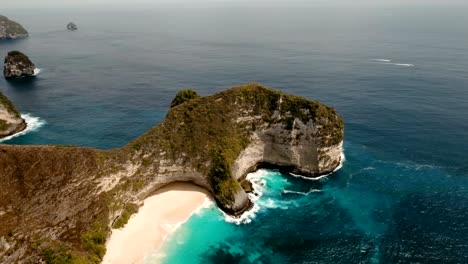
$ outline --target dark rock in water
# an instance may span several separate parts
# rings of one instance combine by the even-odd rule
[[[0,94],[0,139],[17,133],[23,131],[26,127],[26,123],[19,113],[8,98],[1,93]]]
[[[249,180],[245,179],[243,180],[242,180],[240,184],[241,184],[241,186],[247,194],[248,193],[254,192],[252,191],[254,190],[253,187],[252,183]]]
[[[77,24],[75,24],[71,22],[67,24],[67,29],[70,30],[77,30],[78,29],[76,25]]]
[[[4,64],[4,71],[3,71],[5,78],[9,79],[10,78],[32,77],[35,76],[36,70],[35,66],[26,55],[18,51],[12,51],[5,57]]]
[[[5,39],[15,39],[28,37],[28,32],[18,23],[14,21],[8,19],[7,17],[0,15],[0,40]]]

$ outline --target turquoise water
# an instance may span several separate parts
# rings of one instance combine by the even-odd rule
[[[258,82],[294,94],[321,101],[335,108],[345,121],[345,162],[341,170],[320,180],[312,181],[268,170],[260,179],[265,181],[256,214],[242,224],[231,223],[215,206],[208,208],[195,215],[172,236],[166,246],[166,263],[468,263],[468,29],[468,5],[433,5],[425,3],[399,6],[321,5],[299,8],[249,7],[228,7],[221,5],[204,8],[146,8],[142,6],[80,9],[64,8],[2,9],[1,13],[21,22],[30,32],[31,37],[25,40],[0,42],[0,56],[14,49],[25,52],[42,71],[33,81],[8,82],[0,77],[0,91],[9,97],[24,114],[28,113],[37,126],[24,135],[2,142],[6,144],[59,144],[89,146],[108,149],[122,146],[163,120],[172,99],[179,89],[191,87],[204,96],[241,83]],[[69,32],[64,28],[70,20],[79,26],[79,31]],[[149,262],[160,257],[151,255]]]
[[[265,184],[255,187],[263,193],[257,203],[260,207],[259,211],[249,217],[250,223],[234,223],[213,205],[197,213],[170,237],[162,251],[167,255],[156,258],[148,258],[146,264],[157,258],[164,263],[439,263],[463,263],[468,256],[466,237],[468,228],[467,197],[468,178],[451,175],[441,167],[405,162],[391,162],[379,159],[370,154],[364,146],[346,143],[347,159],[341,170],[318,180],[307,180],[273,171],[263,170],[255,173],[255,179],[260,179]]]

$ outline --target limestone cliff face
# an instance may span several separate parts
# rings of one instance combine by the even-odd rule
[[[0,93],[0,139],[17,133],[23,131],[26,127],[26,123],[24,119],[20,115],[13,105],[4,95]]]
[[[0,15],[0,40],[3,39],[15,39],[28,37],[28,33],[21,25],[14,21],[10,20],[6,17]]]
[[[243,178],[246,174],[255,170],[263,166],[268,167],[273,166],[285,168],[291,172],[311,177],[318,176],[332,172],[341,163],[341,155],[343,151],[342,142],[326,147],[321,147],[317,142],[316,134],[319,128],[312,122],[305,124],[301,121],[295,118],[293,127],[289,130],[280,124],[273,125],[263,130],[255,132],[251,137],[251,142],[247,148],[243,150],[233,165],[233,175],[238,179]]]
[[[99,263],[105,252],[105,242],[111,228],[124,221],[144,199],[166,184],[177,181],[192,182],[208,190],[213,196],[220,208],[236,216],[251,207],[251,202],[240,182],[248,172],[265,165],[281,167],[312,177],[330,172],[339,165],[343,138],[343,122],[333,109],[317,102],[286,94],[255,84],[250,84],[230,89],[207,97],[191,96],[174,105],[169,111],[164,121],[124,147],[119,149],[104,151],[88,148],[51,146],[0,146],[0,231],[0,263],[12,263],[20,260],[26,263],[52,262],[58,259],[65,259],[87,263]]]
[[[36,67],[26,55],[18,51],[10,51],[5,58],[4,63],[4,70],[3,72],[6,79],[12,78],[31,77],[35,75]]]

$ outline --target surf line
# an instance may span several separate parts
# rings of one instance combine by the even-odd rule
[[[46,122],[40,118],[39,117],[35,117],[28,113],[24,114],[21,114],[21,116],[25,121],[27,125],[26,129],[20,132],[10,136],[0,139],[0,143],[3,142],[7,141],[14,138],[36,131],[43,126]]]

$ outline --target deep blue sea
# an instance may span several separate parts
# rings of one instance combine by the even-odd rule
[[[229,8],[222,5],[211,8],[146,8],[142,7],[93,9],[2,9],[0,13],[20,22],[31,32],[26,40],[0,42],[0,56],[15,49],[26,53],[42,72],[32,81],[8,82],[0,77],[0,89],[36,126],[27,133],[2,143],[9,144],[60,144],[90,146],[106,149],[120,147],[163,120],[172,98],[182,88],[192,88],[204,96],[242,83],[255,82],[320,101],[336,108],[345,121],[345,161],[340,171],[318,180],[306,180],[272,171],[259,171],[253,175],[261,197],[257,202],[259,210],[249,217],[250,223],[230,223],[214,205],[203,209],[178,229],[165,246],[163,264],[190,263],[468,263],[468,15],[468,5],[453,6],[416,4],[400,6],[320,6],[304,8]],[[80,28],[75,32],[67,32],[64,27],[71,20]],[[145,262],[152,263],[161,257],[149,255]]]

